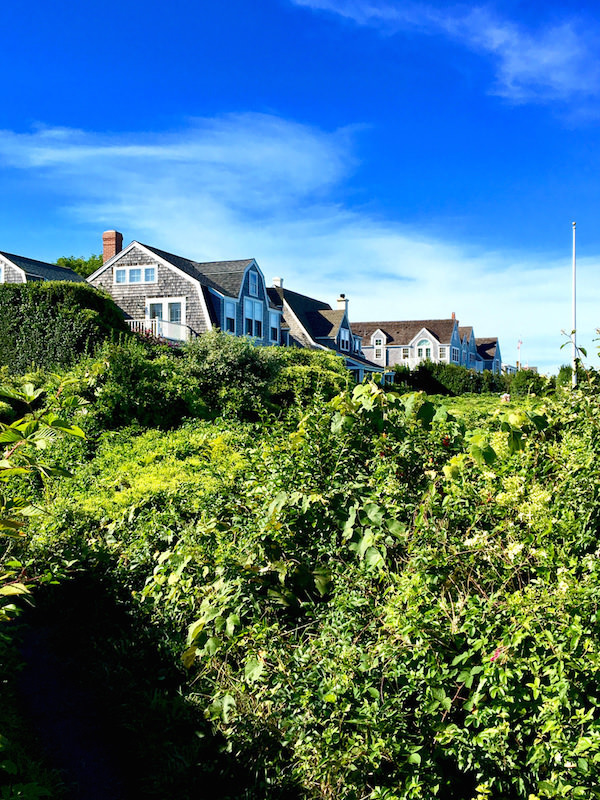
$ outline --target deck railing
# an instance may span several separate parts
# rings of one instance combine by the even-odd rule
[[[156,318],[148,319],[130,319],[126,321],[132,331],[142,334],[147,334],[173,341],[188,341],[191,336],[191,330],[189,326]]]

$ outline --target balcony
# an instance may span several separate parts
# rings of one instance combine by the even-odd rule
[[[189,340],[193,334],[189,326],[156,318],[148,318],[144,319],[128,319],[126,321],[132,331],[144,335],[149,335],[175,342],[184,342]]]

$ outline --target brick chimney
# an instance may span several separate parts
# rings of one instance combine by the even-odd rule
[[[115,230],[111,230],[103,233],[103,264],[122,250],[123,242],[123,235],[119,232]]]
[[[455,320],[456,319],[455,312],[453,311],[451,315],[452,320]]]
[[[344,310],[347,314],[349,300],[346,297],[344,293],[341,293],[337,301],[338,310]]]

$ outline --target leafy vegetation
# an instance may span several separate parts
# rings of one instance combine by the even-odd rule
[[[34,367],[57,368],[71,365],[83,354],[92,353],[98,345],[107,339],[127,330],[121,312],[111,298],[84,283],[53,281],[42,281],[22,284],[8,283],[0,285],[0,315],[2,322],[0,333],[0,364],[6,365],[13,374],[22,374]]]
[[[103,262],[103,255],[93,254],[88,258],[71,256],[58,258],[55,264],[72,270],[80,275],[84,278],[86,278],[102,266]]]
[[[33,437],[4,458],[11,463],[46,427],[68,434],[44,448],[44,469],[7,473],[5,505],[21,497],[38,510],[22,534],[1,539],[5,582],[27,586],[32,594],[11,595],[12,615],[22,608],[21,618],[2,631],[3,767],[5,796],[67,796],[82,778],[64,752],[43,739],[49,727],[32,711],[19,722],[18,708],[23,707],[22,692],[34,694],[36,664],[41,660],[59,688],[67,683],[93,714],[103,745],[105,796],[259,798],[403,800],[407,798],[526,800],[597,797],[600,756],[600,571],[598,566],[600,399],[593,373],[584,388],[544,397],[535,391],[506,403],[495,397],[431,398],[421,392],[398,393],[369,382],[352,388],[339,361],[327,353],[259,348],[216,332],[187,350],[158,349],[134,340],[110,344],[63,375],[31,375],[30,386],[9,385],[1,436]],[[21,659],[22,680],[13,680]]]

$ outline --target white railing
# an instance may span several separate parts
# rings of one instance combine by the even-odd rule
[[[188,326],[155,318],[151,319],[130,319],[126,321],[132,331],[141,334],[148,334],[173,341],[185,341],[189,340],[191,331]]]

